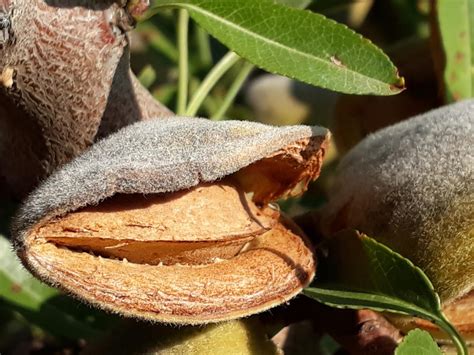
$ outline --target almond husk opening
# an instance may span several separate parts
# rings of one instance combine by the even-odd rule
[[[145,319],[184,324],[198,324],[232,319],[263,311],[289,300],[310,283],[315,273],[316,266],[312,249],[302,231],[282,218],[277,210],[269,207],[268,203],[282,197],[301,193],[310,181],[319,175],[328,137],[315,137],[298,141],[218,182],[201,184],[193,188],[172,193],[115,195],[94,206],[87,206],[59,216],[47,216],[28,230],[20,255],[28,266],[41,278],[107,310]]]
[[[322,166],[323,159],[329,145],[328,137],[315,136],[297,141],[283,148],[269,156],[254,163],[240,170],[234,175],[240,186],[247,192],[253,192],[253,201],[258,204],[264,204],[281,199],[301,195],[307,188],[309,183],[318,177]]]
[[[92,252],[96,255],[120,259],[126,259],[130,262],[152,264],[171,264],[175,263],[194,264],[203,264],[234,256],[253,238],[271,229],[277,222],[279,213],[269,208],[259,208],[239,189],[226,182],[213,184],[203,184],[189,190],[168,194],[138,195],[117,195],[96,206],[90,206],[49,221],[35,229],[34,234],[38,242],[42,240],[75,250]]]
[[[141,195],[137,194],[118,194],[94,206],[88,206],[61,216],[45,219],[34,227],[28,238],[34,243],[52,242],[59,247],[88,252],[104,257],[122,259],[135,263],[158,264],[204,264],[234,257],[254,238],[269,230],[277,223],[280,213],[268,207],[267,203],[279,198],[297,194],[305,190],[309,182],[319,175],[326,146],[326,137],[314,137],[300,140],[245,168],[220,182],[201,184],[191,189],[170,193]],[[251,193],[252,199],[243,191]]]
[[[290,231],[281,220],[273,229],[256,237],[237,255],[229,259],[201,265],[180,264],[166,265],[156,265],[133,263],[124,260],[105,258],[88,253],[64,248],[49,242],[28,244],[28,260],[32,268],[40,273],[41,277],[51,279],[54,274],[54,281],[64,289],[105,309],[126,315],[159,321],[184,324],[198,324],[232,319],[263,311],[289,300],[301,291],[314,278],[315,266],[312,250],[304,239]]]

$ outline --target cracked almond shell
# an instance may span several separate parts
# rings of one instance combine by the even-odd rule
[[[278,128],[255,123],[231,121],[218,123],[203,119],[175,117],[168,120],[143,122],[126,128],[95,145],[91,149],[51,176],[27,200],[16,219],[13,230],[16,248],[25,265],[41,279],[99,307],[129,316],[172,323],[195,324],[227,320],[260,312],[289,300],[311,281],[315,272],[315,262],[311,247],[301,231],[267,205],[270,201],[304,190],[308,182],[318,176],[329,136],[326,129],[302,126]]]
[[[130,262],[144,264],[171,264],[175,263],[200,264],[211,262],[215,259],[226,259],[238,253],[248,242],[271,229],[277,224],[278,213],[268,208],[262,211],[242,192],[228,183],[218,182],[214,184],[202,184],[188,190],[165,194],[140,195],[134,194],[113,196],[96,206],[87,207],[53,220],[34,230],[36,238],[67,248],[92,252],[98,255],[126,260]]]

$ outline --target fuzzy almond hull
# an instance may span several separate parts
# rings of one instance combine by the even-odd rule
[[[302,232],[278,218],[278,214],[265,212],[267,203],[281,197],[303,192],[310,181],[318,177],[330,135],[328,131],[317,126],[273,127],[251,122],[226,121],[216,123],[205,119],[174,117],[166,120],[142,122],[125,128],[104,140],[51,176],[28,198],[17,217],[12,230],[17,251],[27,267],[40,278],[104,309],[134,317],[171,323],[196,324],[220,321],[250,315],[281,304],[298,294],[314,277],[316,266],[313,253]],[[174,207],[162,214],[152,207],[146,214],[131,212],[138,206],[124,210],[110,209],[111,217],[99,220],[108,224],[104,229],[95,222],[82,224],[82,217],[90,218],[89,212],[120,195],[140,196],[149,198],[153,195],[170,196],[181,198],[202,195],[191,203],[178,204],[174,197],[170,202]],[[140,254],[149,243],[150,247],[168,247],[167,243],[184,243],[185,248],[196,242],[208,245],[206,253],[224,246],[231,240],[244,243],[241,248],[210,255],[201,264],[195,258],[190,263],[187,249],[169,247],[168,254],[180,255],[164,262],[140,255],[129,261],[125,253]],[[152,226],[167,213],[172,213],[161,225],[167,228],[149,233],[113,232],[117,226],[126,226],[127,230]],[[215,193],[207,195],[202,188],[220,184],[224,181],[232,181],[240,189],[238,193],[223,194],[222,184]],[[45,225],[63,219],[68,224],[52,226],[56,236],[39,236],[34,234]],[[229,205],[225,200],[232,197],[238,209],[227,213]],[[118,247],[114,255],[103,253],[109,246]],[[213,229],[203,234],[195,231],[208,227]],[[128,242],[139,235],[133,245]],[[170,219],[178,222],[169,224]]]

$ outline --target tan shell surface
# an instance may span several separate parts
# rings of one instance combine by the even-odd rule
[[[213,322],[236,318],[265,310],[291,298],[310,282],[314,275],[315,265],[312,252],[302,239],[280,223],[274,229],[259,236],[238,255],[230,259],[204,265],[149,265],[98,257],[91,254],[58,247],[51,243],[28,243],[25,250],[30,265],[42,278],[47,279],[78,296],[111,311],[143,318],[167,322],[193,324]]]
[[[92,252],[97,255],[126,259],[131,262],[152,264],[181,262],[186,263],[204,263],[216,258],[228,258],[238,253],[245,243],[268,230],[275,225],[278,212],[267,208],[268,216],[262,211],[242,192],[230,184],[221,182],[214,184],[205,184],[191,189],[169,194],[141,195],[117,195],[95,206],[90,206],[68,214],[64,217],[56,218],[35,229],[31,236],[40,242],[44,240],[65,247]]]
[[[308,184],[318,176],[322,166],[323,157],[329,145],[326,137],[317,136],[299,140],[246,167],[235,174],[241,186],[247,191],[253,192],[253,200],[262,203],[267,203],[281,198],[285,198],[299,195],[307,189]]]
[[[474,342],[474,291],[471,291],[468,295],[450,304],[443,308],[443,312],[447,317],[456,327],[460,332],[470,340]]]

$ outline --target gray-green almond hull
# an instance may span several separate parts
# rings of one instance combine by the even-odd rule
[[[342,227],[355,228],[377,239],[410,259],[427,273],[444,302],[448,302],[472,290],[474,283],[474,100],[469,100],[437,109],[387,128],[370,135],[350,151],[341,162],[329,203],[323,212],[323,223],[327,235]]]

